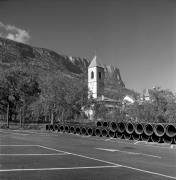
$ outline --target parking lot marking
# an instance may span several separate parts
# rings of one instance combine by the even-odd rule
[[[56,153],[54,154],[0,154],[0,156],[52,156],[65,155],[69,155],[65,153]]]
[[[99,159],[86,156],[78,154],[67,152],[65,151],[61,151],[56,149],[43,146],[39,145],[39,147],[42,147],[47,149],[61,152],[68,153],[68,154],[76,156],[81,157],[88,159],[89,159],[101,162],[109,164],[116,166],[122,166],[116,163],[111,162]]]
[[[59,170],[72,170],[87,169],[94,169],[109,168],[116,168],[120,166],[88,166],[86,167],[74,167],[58,168],[43,168],[27,169],[1,169],[0,172],[10,172],[25,171],[44,171]]]
[[[114,165],[110,167],[122,167],[138,171],[150,174],[158,175],[159,176],[166,177],[172,179],[176,179],[176,177],[170,176],[163,174],[150,171],[145,170],[132,167],[128,166],[115,163],[103,160],[102,160],[95,158],[89,157],[87,156],[74,153],[70,153],[71,155],[75,155],[76,156],[85,158],[95,160],[101,162],[107,163],[112,165]],[[54,148],[49,148],[52,149]],[[45,147],[44,145],[43,147]]]
[[[25,147],[32,146],[30,147],[35,146],[39,146],[37,145],[28,145],[30,144],[23,145],[25,144],[21,145],[9,144],[10,145],[5,144],[4,145],[0,145],[1,146],[5,146],[9,147],[7,146],[12,147],[10,146],[15,147],[15,146],[19,147],[17,146],[21,147],[20,146],[22,147],[25,146],[23,147],[27,146]]]
[[[133,155],[141,155],[146,156],[153,157],[161,159],[161,157],[159,156],[149,154],[141,153],[126,151],[122,151],[117,149],[113,149],[99,148],[95,148],[95,149],[107,151],[112,152],[119,152],[128,154]]]
[[[94,149],[101,150],[112,152],[117,152],[119,150],[114,149],[110,149],[102,148],[96,148]]]
[[[128,166],[122,165],[122,167],[134,170],[146,173],[160,176],[172,179],[176,179],[176,177],[170,176],[163,174],[150,171],[145,170],[132,167]]]
[[[72,154],[70,153],[65,151],[59,150],[52,148],[46,147],[41,145],[37,145],[37,146],[45,149],[54,151],[59,152],[61,152],[67,154]]]

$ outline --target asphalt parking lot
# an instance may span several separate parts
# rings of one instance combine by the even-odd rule
[[[170,146],[166,144],[157,145],[159,144],[120,140],[120,139],[101,138],[61,133],[40,132],[34,131],[22,131],[0,130],[0,179],[2,180],[6,179],[15,180],[23,179],[27,180],[30,179],[34,180],[43,179],[41,180],[50,179],[62,179],[66,180],[70,179],[81,180],[102,179],[106,180],[109,179],[142,180],[155,179],[159,180],[164,179],[176,179],[176,150],[175,145]]]

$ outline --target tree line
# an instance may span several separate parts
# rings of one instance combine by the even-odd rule
[[[96,101],[92,98],[88,99],[88,92],[87,83],[84,78],[74,78],[66,74],[61,73],[60,71],[56,72],[46,72],[48,71],[38,72],[28,68],[15,66],[15,67],[1,71],[0,74],[0,115],[6,118],[7,122],[20,122],[21,125],[26,122],[48,122],[52,123],[60,121],[80,119],[81,120],[89,118],[85,115],[84,110],[87,109],[92,108],[95,114],[93,119],[114,120],[120,121],[124,120],[148,122],[154,122],[165,123],[167,122],[176,123],[176,97],[174,93],[168,90],[164,90],[160,88],[157,88],[150,90],[150,101],[141,102],[137,101],[133,104],[124,107],[117,105],[113,108],[108,108],[104,102]]]

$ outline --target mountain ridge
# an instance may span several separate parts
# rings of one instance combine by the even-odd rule
[[[84,77],[86,82],[87,80],[87,73],[88,67],[91,61],[85,58],[76,57],[63,55],[55,52],[55,51],[44,48],[35,47],[25,44],[6,39],[0,37],[0,69],[4,70],[5,69],[10,68],[16,65],[31,67],[34,69],[53,72],[60,71],[66,75],[71,77],[73,78],[77,78]],[[119,68],[115,67],[111,65],[102,65],[104,66],[105,74],[105,91],[106,89],[110,89],[112,88],[118,92],[124,89],[127,90],[121,76]]]

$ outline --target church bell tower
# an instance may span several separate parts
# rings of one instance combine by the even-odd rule
[[[89,93],[88,97],[90,98],[91,96],[95,99],[101,99],[103,98],[104,90],[104,80],[105,76],[104,73],[104,69],[102,65],[97,61],[97,56],[94,56],[94,57],[88,68],[88,85]]]

